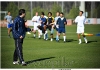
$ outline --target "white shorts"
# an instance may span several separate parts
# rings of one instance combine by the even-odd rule
[[[37,23],[35,24],[34,25],[34,30],[38,30],[38,27],[36,26],[41,25]]]
[[[84,33],[84,27],[82,26],[77,26],[77,32],[78,34],[83,33]]]

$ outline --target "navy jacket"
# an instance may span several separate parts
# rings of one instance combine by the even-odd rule
[[[19,39],[21,35],[24,39],[26,32],[27,31],[31,31],[31,29],[30,28],[26,28],[25,26],[25,22],[24,19],[19,16],[15,18],[12,26],[12,30],[13,38],[15,39]]]
[[[58,18],[57,23],[59,26],[59,28],[65,28],[65,26],[64,22],[66,22],[67,25],[66,17],[65,19],[64,17],[62,21],[61,18]]]

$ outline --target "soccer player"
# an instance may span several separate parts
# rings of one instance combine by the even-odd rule
[[[65,18],[63,13],[61,11],[60,16],[60,18],[58,18],[57,23],[58,27],[59,25],[58,31],[58,35],[59,35],[57,40],[59,43],[59,38],[61,33],[63,33],[64,43],[66,42],[66,37],[65,30],[65,26],[67,23],[66,18]]]
[[[40,17],[41,26],[38,26],[38,28],[42,30],[42,32],[44,35],[44,40],[48,40],[47,32],[47,28],[46,23],[47,25],[47,19],[43,16],[45,15],[44,12],[41,12],[41,19]]]
[[[8,32],[8,36],[11,38],[10,34],[11,30],[12,22],[12,17],[10,12],[8,12],[8,15],[4,17],[4,19],[7,23]]]
[[[41,25],[40,22],[40,16],[38,16],[38,12],[36,12],[34,17],[32,18],[32,22],[34,22],[34,32],[33,30],[34,34],[34,39],[36,36],[36,30],[38,30],[38,38],[40,38],[40,31],[37,26]]]
[[[75,23],[77,23],[77,33],[79,41],[79,45],[80,44],[82,43],[80,35],[81,33],[84,38],[86,44],[87,42],[87,40],[84,34],[84,26],[85,20],[85,16],[81,15],[83,14],[83,11],[80,11],[79,14],[80,15],[75,18]]]
[[[52,17],[52,13],[50,12],[48,12],[48,13],[47,26],[48,28],[51,32],[50,36],[51,34],[51,41],[53,41],[53,35],[54,23],[54,17]]]
[[[26,31],[31,31],[31,29],[30,28],[26,28],[25,25],[24,16],[25,18],[25,10],[24,9],[20,9],[19,12],[19,16],[17,16],[14,20],[12,28],[12,31],[13,37],[15,41],[15,49],[13,57],[13,64],[19,64],[18,59],[19,57],[20,63],[23,65],[21,66],[25,66],[28,65],[24,62],[22,49],[23,41],[24,40]]]
[[[58,40],[58,28],[59,28],[57,24],[56,24],[59,17],[60,19],[60,12],[58,12],[57,11],[56,16],[54,20],[55,25],[57,33],[56,31],[56,40]]]

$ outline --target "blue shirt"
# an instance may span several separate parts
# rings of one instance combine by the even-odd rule
[[[20,38],[21,35],[24,39],[26,32],[26,31],[30,31],[30,28],[26,28],[25,26],[25,22],[24,19],[19,16],[15,18],[13,24],[12,29],[12,33],[14,38]]]
[[[57,23],[59,26],[59,28],[65,28],[65,24],[64,23],[66,22],[66,18],[58,18]]]
[[[47,21],[45,17],[39,19],[42,21],[41,26],[42,26],[46,25]]]

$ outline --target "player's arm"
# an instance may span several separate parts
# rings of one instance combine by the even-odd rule
[[[73,23],[77,23],[78,21],[78,15],[73,22]]]
[[[67,22],[65,17],[64,20],[64,24],[67,25]]]

